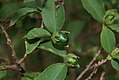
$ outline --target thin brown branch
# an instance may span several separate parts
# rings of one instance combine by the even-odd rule
[[[90,69],[91,65],[95,62],[97,57],[100,55],[101,51],[101,49],[99,49],[97,53],[95,55],[91,61],[87,66],[77,78],[76,80],[80,80],[85,73]]]
[[[105,72],[102,72],[101,77],[100,75],[100,80],[105,80],[104,75],[105,77]]]
[[[17,66],[15,65],[3,65],[5,66],[0,66],[0,72],[2,70],[6,70],[10,69],[13,70],[17,70]]]
[[[16,57],[16,53],[14,49],[14,46],[10,38],[5,29],[1,24],[0,26],[1,28],[3,33],[4,33],[5,36],[7,40],[7,43],[10,47],[12,51],[12,57],[16,64],[18,62],[18,58]]]
[[[13,43],[12,42],[12,41],[9,36],[5,29],[1,24],[0,26],[1,28],[3,33],[5,36],[7,40],[7,44],[10,46],[12,53],[12,57],[14,65],[5,65],[0,67],[0,70],[3,70],[10,69],[18,71],[19,73],[23,73],[24,71],[24,70],[21,66],[21,62],[22,64],[25,60],[27,56],[28,55],[24,55],[24,56],[21,60],[20,58],[20,62],[19,60],[16,55],[16,54]],[[20,64],[19,65],[19,63],[20,63]]]
[[[90,67],[90,69],[93,69],[94,67],[98,67],[102,65],[103,64],[105,64],[108,60],[109,54],[106,58],[100,61],[99,61]]]
[[[18,64],[20,65],[21,64],[24,62],[25,62],[25,61],[28,56],[28,54],[25,54],[23,58],[20,59]]]
[[[40,27],[40,28],[44,28],[44,24],[42,20]]]
[[[89,76],[89,77],[84,80],[89,80],[96,74],[99,67],[100,66],[103,64],[104,64],[108,61],[108,57],[110,56],[108,56],[103,60],[97,62],[99,63],[95,63],[92,67],[91,65],[90,69],[96,69],[94,70],[93,71]]]
[[[90,80],[94,75],[95,74],[97,73],[97,67],[95,67],[92,72],[85,80]]]

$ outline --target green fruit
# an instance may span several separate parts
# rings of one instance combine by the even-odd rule
[[[67,46],[68,48],[69,36],[68,38],[68,33],[64,31],[59,31],[61,32],[54,32],[52,36],[52,42],[54,47],[60,50],[65,49]]]
[[[74,54],[70,54],[66,55],[66,57],[64,59],[65,64],[69,66],[70,67],[75,68],[79,68],[81,66],[77,63],[79,62],[79,57]]]

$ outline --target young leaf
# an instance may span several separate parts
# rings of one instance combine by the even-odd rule
[[[47,43],[42,44],[39,46],[38,47],[38,48],[49,51],[49,52],[53,53],[62,57],[65,57],[66,55],[66,51],[64,50],[59,50],[53,47],[52,43],[51,42],[47,42]]]
[[[27,54],[29,54],[35,50],[40,43],[41,41],[40,40],[36,42],[31,44],[26,41],[25,41],[26,53]]]
[[[47,68],[35,79],[33,80],[64,80],[66,76],[67,70],[67,66],[65,64],[61,63],[55,63],[57,64],[53,64]]]
[[[51,35],[47,30],[40,28],[35,28],[31,30],[24,36],[24,38],[31,39],[38,38],[51,36]]]
[[[116,61],[112,59],[111,61],[112,67],[118,71],[119,71],[119,63]]]
[[[59,31],[59,29],[61,29],[64,22],[64,9],[62,5],[56,10],[55,5],[55,0],[47,0],[44,7],[43,8],[41,13],[43,20],[44,23],[46,27],[50,32]]]
[[[26,8],[22,8],[17,11],[16,12],[13,16],[9,26],[13,26],[15,24],[18,19],[27,14],[33,12],[37,12],[37,9],[33,8],[24,7]]]
[[[112,24],[110,27],[111,29],[116,31],[119,32],[119,24]]]
[[[81,0],[82,3],[84,7],[93,17],[94,18],[100,22],[104,21],[103,20],[103,18],[105,14],[104,4],[103,4],[102,0]]]
[[[107,27],[103,27],[101,34],[101,44],[102,46],[106,52],[111,53],[111,51],[115,48],[116,42],[115,36],[113,32],[109,29]]]

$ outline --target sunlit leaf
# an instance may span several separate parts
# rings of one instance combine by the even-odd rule
[[[119,24],[113,24],[109,27],[112,27],[110,28],[116,31],[119,32]]]
[[[67,66],[65,64],[61,63],[55,63],[57,64],[53,64],[47,68],[35,79],[33,80],[64,80],[66,76],[67,70]]]
[[[93,17],[94,18],[99,21],[102,22],[103,20],[103,18],[105,14],[104,4],[103,4],[102,0],[81,0],[82,3],[84,7]]]
[[[64,22],[64,7],[61,5],[57,10],[55,7],[55,0],[47,0],[43,8],[41,13],[43,20],[44,23],[46,27],[50,32],[59,31],[61,29]]]
[[[112,67],[118,71],[119,71],[119,62],[116,61],[112,59],[111,61]]]
[[[40,43],[41,41],[40,40],[34,43],[31,43],[31,44],[26,41],[25,41],[26,53],[27,54],[29,54],[35,50]]]
[[[52,43],[50,42],[46,42],[48,43],[44,43],[39,46],[38,47],[38,48],[49,51],[49,52],[53,53],[62,57],[65,57],[66,55],[66,51],[64,50],[59,50],[53,47]]]
[[[101,44],[105,51],[109,53],[112,53],[110,52],[114,49],[116,45],[116,41],[114,33],[109,29],[107,27],[103,27],[101,34]]]
[[[35,28],[31,30],[24,36],[24,38],[31,39],[38,38],[51,36],[51,35],[47,30],[40,28]]]

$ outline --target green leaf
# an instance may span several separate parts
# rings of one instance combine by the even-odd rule
[[[64,6],[62,4],[56,11],[56,21],[57,25],[56,30],[59,31],[62,27],[64,23],[65,19],[65,15]]]
[[[115,48],[116,42],[115,36],[113,32],[109,29],[107,27],[103,27],[101,34],[101,44],[102,46],[106,52],[111,53],[111,51]]]
[[[20,9],[20,5],[17,3],[11,3],[7,4],[4,4],[0,10],[0,18],[4,19],[4,20],[9,17],[11,17],[14,13],[16,11],[19,9]]]
[[[50,32],[59,31],[61,29],[64,22],[64,7],[61,5],[56,11],[55,4],[55,0],[47,0],[44,7],[43,8],[41,13],[43,20],[44,23],[46,27]]]
[[[7,72],[5,69],[4,71],[0,71],[0,79],[6,76]]]
[[[31,30],[24,36],[24,38],[31,39],[38,38],[51,36],[51,35],[47,30],[40,28],[35,28]]]
[[[37,12],[37,9],[33,8],[24,7],[26,8],[22,8],[17,11],[16,12],[13,16],[9,26],[13,26],[17,21],[18,19],[27,14],[33,12]]]
[[[111,29],[116,31],[119,32],[119,24],[114,24],[108,27],[112,28]]]
[[[40,9],[41,10],[42,9],[44,4],[45,4],[46,0],[35,0],[35,2],[39,10]]]
[[[36,42],[31,44],[26,41],[25,42],[26,54],[29,54],[35,50],[40,43],[41,41],[40,40]]]
[[[119,53],[113,56],[111,57],[114,59],[118,59],[119,61]]]
[[[24,0],[23,4],[24,3],[22,6],[25,7],[33,8],[37,8],[35,1],[36,0]]]
[[[54,64],[45,69],[36,79],[33,80],[64,80],[66,76],[67,70],[67,66],[65,64],[61,63],[58,63]]]
[[[104,4],[103,4],[102,0],[81,0],[82,3],[84,7],[93,17],[94,18],[100,22],[104,21],[103,20],[103,18],[105,14]]]
[[[62,57],[65,57],[66,55],[66,51],[64,50],[59,50],[53,47],[52,42],[49,42],[42,44],[39,46],[38,47],[38,48],[49,51],[49,52],[53,53]]]
[[[27,3],[35,1],[36,0],[24,0],[23,3]]]
[[[22,80],[33,80],[40,75],[40,72],[26,72],[22,75],[24,75],[22,78]]]
[[[119,71],[119,63],[116,61],[112,59],[111,61],[112,67],[118,71]]]
[[[32,78],[28,77],[22,77],[22,79],[20,80],[34,80]]]

